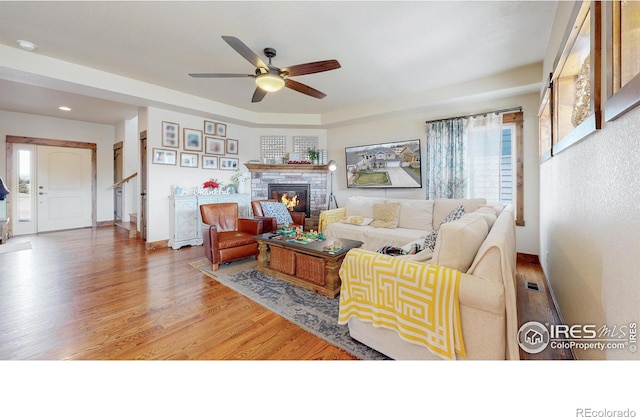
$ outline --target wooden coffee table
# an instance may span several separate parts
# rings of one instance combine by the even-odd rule
[[[335,297],[340,291],[339,269],[346,254],[349,250],[362,246],[362,242],[353,240],[336,238],[329,238],[325,241],[316,241],[308,243],[290,242],[284,237],[277,238],[274,233],[266,233],[255,237],[259,245],[259,255],[256,270],[329,297]],[[335,252],[330,252],[323,249],[330,242],[340,242],[344,248]]]

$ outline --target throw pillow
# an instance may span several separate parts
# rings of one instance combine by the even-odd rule
[[[275,217],[278,225],[288,225],[293,223],[293,221],[289,211],[283,203],[279,202],[261,202],[262,209],[265,217]]]
[[[386,228],[393,229],[397,228],[399,220],[399,215],[400,207],[399,203],[385,203],[381,204],[374,204],[374,221],[370,225],[377,228]]]
[[[383,254],[391,256],[396,256],[405,255],[405,250],[404,252],[403,248],[387,245],[377,250],[377,252]]]
[[[463,205],[460,206],[452,210],[441,222],[439,226],[443,224],[447,223],[460,219],[465,213],[465,209]]]
[[[368,225],[374,220],[371,218],[360,216],[348,216],[346,219],[342,220],[342,223],[353,224],[353,225],[364,226]]]
[[[426,248],[432,250],[430,251],[434,251],[438,233],[435,229],[423,237],[425,246]]]

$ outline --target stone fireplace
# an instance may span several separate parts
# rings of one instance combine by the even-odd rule
[[[307,191],[305,212],[307,217],[305,228],[317,230],[320,212],[327,209],[329,171],[327,165],[259,164],[247,163],[246,166],[251,174],[251,200],[259,200],[275,198],[272,193],[274,188],[279,192]],[[293,188],[297,186],[301,188],[298,191]]]

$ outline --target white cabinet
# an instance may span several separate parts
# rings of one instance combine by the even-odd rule
[[[199,207],[202,204],[230,202],[234,202],[238,203],[239,213],[239,217],[249,218],[251,213],[250,204],[250,194],[222,194],[220,195],[200,195],[180,196],[172,195],[170,198],[170,233],[169,246],[174,249],[178,249],[183,246],[194,245],[202,245],[203,241],[201,227],[201,219]]]

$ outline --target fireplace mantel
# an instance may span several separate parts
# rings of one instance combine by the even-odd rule
[[[246,166],[249,172],[329,172],[328,165],[300,164],[272,164],[250,163],[243,164]]]

